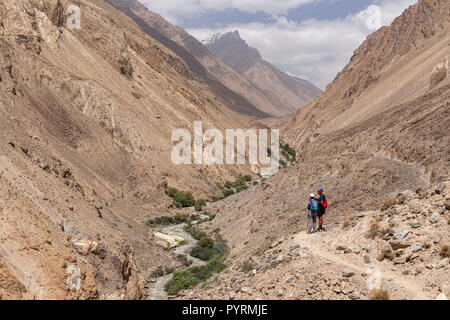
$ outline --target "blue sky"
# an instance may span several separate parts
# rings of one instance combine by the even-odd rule
[[[288,73],[308,80],[323,89],[348,62],[354,51],[368,35],[384,25],[388,25],[410,5],[414,4],[418,0],[141,0],[149,9],[160,14],[172,23],[182,27],[199,40],[203,40],[215,33],[237,30],[248,44],[258,49],[266,60]]]

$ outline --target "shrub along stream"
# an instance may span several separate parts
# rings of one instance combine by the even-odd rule
[[[216,233],[215,239],[208,236],[204,231],[200,231],[189,223],[187,223],[185,230],[191,234],[199,242],[192,250],[190,255],[207,262],[202,266],[196,266],[183,270],[175,271],[172,279],[167,283],[166,288],[169,295],[175,295],[181,291],[197,285],[202,282],[210,278],[214,274],[220,272],[226,268],[226,266],[224,262],[228,254],[229,250],[225,240],[221,236]]]

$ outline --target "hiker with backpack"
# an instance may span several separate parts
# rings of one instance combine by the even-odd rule
[[[319,210],[319,206],[314,194],[311,194],[307,205],[308,213],[308,220],[307,233],[310,234],[316,232],[316,221]]]
[[[324,191],[321,187],[318,191],[319,196],[318,203],[319,209],[318,213],[319,223],[319,231],[325,231],[325,229],[323,226],[323,217],[325,214],[327,207],[327,197],[323,194]]]

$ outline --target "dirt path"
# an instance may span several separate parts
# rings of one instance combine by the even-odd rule
[[[310,255],[324,260],[355,272],[368,274],[371,266],[375,266],[380,269],[382,279],[388,279],[393,281],[397,288],[402,290],[409,299],[432,299],[431,293],[427,292],[423,290],[424,286],[420,281],[415,281],[414,279],[401,277],[385,267],[381,264],[366,264],[356,261],[353,256],[345,255],[338,255],[321,245],[322,241],[332,241],[337,235],[332,231],[318,233],[310,235],[303,231],[295,235],[292,241],[292,245],[300,245],[310,249],[308,253]]]

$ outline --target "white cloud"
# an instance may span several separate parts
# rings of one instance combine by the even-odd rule
[[[380,13],[379,22],[383,25],[388,25],[410,5],[418,0],[384,0],[376,2],[379,9],[379,12],[372,7],[354,15],[350,15],[344,19],[328,20],[321,20],[311,19],[300,22],[288,20],[283,16],[276,17],[276,22],[269,24],[258,23],[232,24],[220,29],[192,29],[186,30],[200,40],[205,39],[213,33],[220,32],[225,32],[238,29],[242,37],[252,46],[259,49],[265,59],[285,71],[311,81],[323,89],[348,62],[354,51],[373,30],[374,23],[378,21],[373,17],[375,11]],[[283,1],[286,6],[295,1]],[[243,2],[248,4],[255,1],[248,0]],[[265,0],[261,2],[276,2]]]
[[[253,13],[261,11],[267,14],[274,16],[285,14],[291,9],[297,8],[302,5],[313,2],[324,1],[322,0],[157,0],[141,0],[142,3],[152,10],[162,15],[172,23],[179,23],[183,17],[196,17],[210,10],[218,12],[228,9],[237,9],[244,12]],[[335,0],[327,0],[330,1],[337,1]]]

